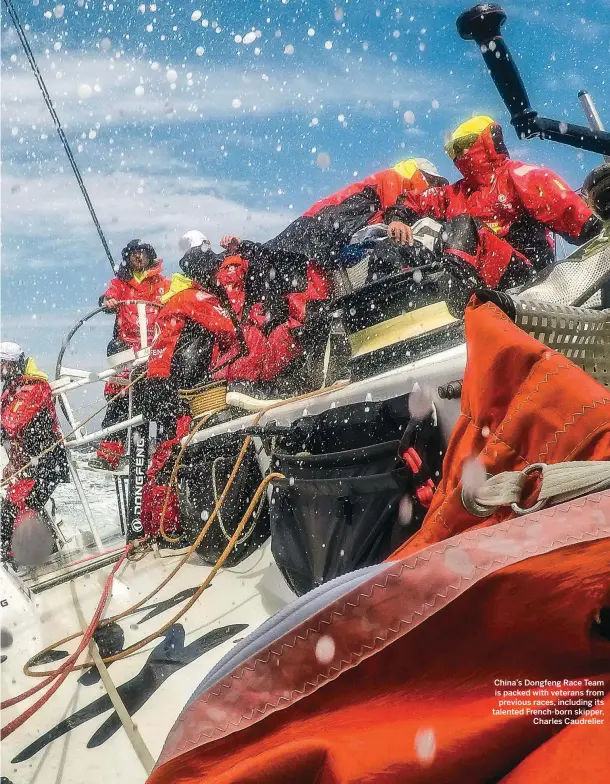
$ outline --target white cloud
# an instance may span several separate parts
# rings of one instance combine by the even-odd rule
[[[2,329],[15,334],[21,334],[26,331],[36,327],[36,319],[33,314],[2,316]],[[51,313],[45,314],[45,326],[49,328],[65,328],[65,331],[74,324],[78,317],[77,312],[67,313]]]
[[[208,70],[197,64],[178,69],[178,90],[170,90],[163,66],[155,71],[143,60],[114,59],[99,52],[82,57],[62,51],[38,59],[97,212],[117,257],[126,238],[144,236],[168,259],[177,259],[176,239],[186,230],[199,227],[215,242],[228,231],[256,240],[272,237],[296,216],[292,212],[260,209],[260,186],[254,182],[231,179],[216,181],[201,175],[208,155],[218,156],[218,135],[204,123],[246,117],[260,120],[259,133],[237,126],[229,139],[233,149],[256,150],[263,145],[264,117],[283,112],[304,113],[308,119],[334,102],[353,112],[378,112],[380,105],[394,116],[393,102],[428,105],[431,91],[439,97],[438,81],[418,71],[417,76],[384,63],[361,63],[356,59],[337,56],[328,70],[275,68],[263,79],[261,71],[241,71],[229,66]],[[83,266],[103,252],[34,79],[22,56],[3,73],[2,112],[4,175],[2,184],[5,273],[17,266],[40,270],[61,266]],[[193,139],[190,165],[177,155],[176,140]],[[21,249],[21,238],[35,242],[40,251],[26,256]],[[151,127],[172,122],[171,138],[151,131]],[[79,100],[77,89],[85,83],[93,88],[90,99]],[[147,86],[143,98],[136,99],[133,88],[142,82]],[[241,110],[231,108],[232,98],[241,96]],[[93,130],[97,137],[92,141],[78,138]],[[85,164],[96,160],[97,173]],[[93,149],[78,150],[80,143]],[[409,133],[422,135],[415,127]]]
[[[329,69],[275,67],[264,79],[261,70],[240,70],[230,66],[211,69],[198,65],[186,64],[178,70],[177,90],[171,90],[163,69],[153,70],[147,62],[94,54],[83,57],[63,51],[40,58],[39,64],[64,127],[74,130],[88,128],[98,123],[105,129],[130,123],[159,125],[185,120],[214,120],[247,116],[262,117],[288,111],[309,114],[328,104],[353,105],[351,109],[366,112],[375,107],[389,107],[394,100],[428,104],[431,91],[437,94],[443,88],[435,74],[389,66],[383,61],[360,62],[357,58],[338,56]],[[37,85],[23,57],[6,67],[3,76],[3,127],[20,128],[29,133],[32,125],[50,127],[50,120]],[[87,84],[93,91],[90,98],[79,100],[79,88]],[[144,96],[137,97],[133,91],[142,83],[145,88]],[[235,99],[239,99],[239,110],[234,108]]]
[[[234,164],[227,164],[225,179],[214,180],[205,172],[218,170],[219,141],[216,125],[223,123],[225,132],[236,120],[226,143],[255,157],[266,153],[267,118],[303,118],[304,136],[312,117],[326,113],[397,118],[394,102],[413,108],[417,116],[433,94],[444,106],[450,103],[451,91],[433,73],[417,72],[368,56],[366,63],[337,53],[320,64],[273,63],[263,79],[263,64],[252,70],[201,62],[167,64],[179,74],[172,91],[164,65],[155,71],[146,60],[113,57],[98,50],[81,57],[65,49],[55,53],[50,39],[48,55],[39,54],[46,44],[41,35],[36,43],[37,59],[117,262],[124,243],[136,236],[151,242],[166,262],[166,272],[173,271],[179,258],[178,239],[187,229],[203,230],[215,245],[225,232],[260,241],[275,235],[297,216],[293,210],[267,210],[254,169],[245,168],[233,179]],[[2,119],[4,174],[2,181],[3,276],[13,301],[5,304],[2,330],[22,337],[24,344],[50,368],[62,338],[79,311],[93,306],[109,271],[101,244],[60,146],[48,110],[21,51],[9,35],[7,43],[17,62],[7,61],[3,70]],[[110,321],[91,335],[90,355],[100,358],[111,331]],[[90,86],[90,98],[79,99],[79,86]],[[68,313],[60,315],[50,307],[53,296],[57,307],[68,307]],[[181,158],[181,147],[194,147],[187,157]],[[142,96],[134,94],[139,84],[145,88]],[[422,132],[413,127],[408,132],[416,137]],[[233,108],[233,99],[240,99],[239,109]],[[21,291],[27,291],[24,301],[18,300]],[[21,308],[25,315],[12,315]]]
[[[87,186],[100,221],[114,249],[115,260],[120,260],[120,248],[131,238],[140,237],[152,243],[159,254],[172,262],[179,258],[178,239],[185,231],[196,228],[205,232],[215,244],[223,234],[233,233],[249,239],[263,240],[275,235],[295,217],[293,213],[247,208],[234,197],[243,190],[243,183],[227,181],[216,182],[196,175],[177,174],[172,161],[167,161],[165,170],[160,163],[155,176],[117,171],[107,174],[90,173],[86,176]],[[8,172],[2,179],[4,252],[3,257],[3,272],[7,274],[26,265],[35,269],[82,266],[103,255],[99,240],[71,172],[55,173],[42,179],[31,176],[22,178]],[[29,257],[17,248],[18,238],[27,238],[43,251]]]
[[[19,315],[7,315],[3,313],[0,322],[3,339],[17,341],[27,354],[34,356],[39,367],[53,377],[58,353],[64,338],[77,319],[93,307],[75,308],[68,312],[58,312],[51,310],[46,310],[46,306],[41,304],[39,314],[27,312]],[[96,322],[97,330],[90,330],[84,331],[74,339],[75,351],[70,358],[70,366],[90,370],[98,371],[105,368],[105,347],[112,334],[112,322],[108,319],[104,325],[101,319]],[[97,388],[94,393],[95,399],[101,395],[101,389]]]

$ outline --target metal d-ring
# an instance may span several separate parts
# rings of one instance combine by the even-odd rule
[[[521,507],[518,503],[512,503],[511,506],[512,511],[519,515],[529,514],[538,511],[547,505],[547,500],[542,499],[538,501],[530,507],[526,508]],[[535,463],[528,466],[521,471],[521,474],[525,477],[536,471],[540,471],[543,474],[546,464],[539,463]]]
[[[462,486],[461,495],[461,500],[466,511],[476,517],[485,518],[489,517],[495,513],[498,508],[497,506],[484,506],[478,503],[474,497],[474,495],[468,492],[464,486]],[[493,474],[486,473],[486,480],[491,478]]]

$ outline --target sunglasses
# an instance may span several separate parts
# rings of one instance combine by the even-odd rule
[[[473,145],[479,137],[479,134],[474,133],[470,133],[448,142],[444,146],[445,151],[452,160],[456,159]]]

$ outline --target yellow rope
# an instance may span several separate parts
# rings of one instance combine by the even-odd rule
[[[259,485],[246,511],[226,547],[205,579],[195,593],[181,610],[160,628],[143,639],[114,655],[101,659],[105,665],[122,659],[136,652],[162,634],[181,618],[193,605],[209,585],[230,554],[236,542],[249,520],[262,494],[271,481],[286,478],[282,473],[273,473],[266,476]],[[47,647],[29,660],[24,667],[24,673],[31,676],[44,677],[55,675],[58,671],[31,672],[32,660],[40,657],[59,646],[83,634],[78,632]],[[85,669],[93,665],[90,661],[72,666],[71,670]],[[200,535],[201,540],[212,522],[212,515]],[[126,614],[124,613],[112,619],[108,619],[97,627],[106,625],[117,618],[122,617]],[[221,496],[220,503],[225,499]],[[220,507],[219,503],[215,511]]]
[[[187,390],[180,390],[180,395],[189,405],[191,414],[194,419],[204,415],[211,411],[218,411],[227,408],[226,398],[227,390],[225,381],[206,384]]]
[[[167,585],[201,543],[214,521],[232,486],[252,440],[252,436],[246,436],[236,462],[224,488],[208,520],[191,546],[167,577],[153,590],[129,608],[114,616],[109,617],[98,624],[99,629],[134,613]],[[263,481],[254,495],[249,507],[222,554],[206,579],[181,612],[173,618],[169,625],[173,623],[193,605],[227,558],[249,519],[263,491],[272,479],[285,478],[282,474],[269,474]],[[332,386],[272,404],[255,416],[253,425],[258,424],[263,416],[271,410],[290,403],[313,398],[331,393],[345,386],[350,382],[339,381]],[[58,674],[58,670],[33,672],[31,668],[35,659],[82,635],[82,632],[77,632],[50,645],[29,659],[24,666],[23,670],[26,675],[34,677],[46,677]],[[107,664],[133,652],[162,634],[169,627],[166,625],[135,645],[103,660]],[[92,666],[92,661],[72,666],[72,670],[87,669]]]
[[[160,533],[163,539],[169,543],[175,543],[181,540],[181,536],[173,537],[166,533],[164,527],[167,508],[171,491],[177,482],[178,471],[182,466],[181,459],[187,447],[196,433],[202,428],[219,409],[207,413],[204,417],[188,435],[183,443],[175,461],[165,495],[160,519],[159,528]]]

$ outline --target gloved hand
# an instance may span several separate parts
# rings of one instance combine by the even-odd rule
[[[512,321],[516,321],[516,308],[514,300],[507,293],[489,289],[476,289],[474,293],[481,303],[491,302],[506,314]]]
[[[170,378],[147,378],[134,387],[134,407],[137,412],[142,414],[145,419],[162,424],[169,422],[174,423],[180,412],[180,400],[178,392]]]
[[[442,257],[442,265],[446,275],[446,299],[450,312],[457,317],[462,317],[467,304],[475,290],[484,288],[484,284],[473,266],[455,256],[445,253]]]

